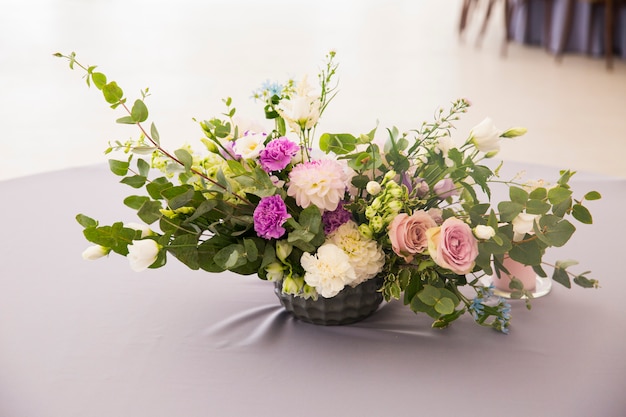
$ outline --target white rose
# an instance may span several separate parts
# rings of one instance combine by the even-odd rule
[[[83,251],[82,255],[83,259],[88,260],[95,260],[103,257],[107,255],[110,251],[110,249],[99,245],[95,245],[89,247]]]
[[[474,228],[474,233],[475,235],[478,239],[487,240],[494,236],[495,236],[496,232],[495,231],[492,227],[484,225],[479,225]]]
[[[513,241],[519,241],[523,239],[525,234],[533,234],[533,226],[534,224],[540,216],[526,213],[520,213],[512,222],[514,234]]]
[[[470,139],[479,151],[487,153],[489,157],[497,154],[500,149],[500,137],[501,133],[495,126],[493,122],[490,118],[485,118],[482,122],[475,126],[470,132]]]
[[[137,240],[128,246],[128,253],[127,257],[129,261],[131,269],[137,272],[140,272],[146,269],[155,262],[159,253],[161,246],[155,241],[151,239],[145,239],[143,240]]]

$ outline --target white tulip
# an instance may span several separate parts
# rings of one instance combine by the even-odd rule
[[[500,149],[500,138],[501,132],[496,127],[490,118],[485,118],[482,122],[475,126],[470,132],[470,139],[479,151],[484,152],[489,156],[493,156],[497,154]]]
[[[103,257],[107,255],[110,251],[110,249],[99,245],[95,245],[89,247],[83,251],[82,255],[83,259],[88,260],[95,260]]]
[[[159,253],[161,246],[155,241],[151,239],[146,239],[142,240],[135,240],[132,244],[128,245],[128,253],[127,257],[129,261],[131,269],[137,272],[140,272],[146,269],[155,262]]]

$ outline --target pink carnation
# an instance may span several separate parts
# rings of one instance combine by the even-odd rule
[[[297,154],[300,149],[299,145],[291,141],[285,137],[280,137],[268,143],[264,149],[260,153],[259,157],[260,163],[263,169],[268,172],[283,170],[291,161],[292,158]]]

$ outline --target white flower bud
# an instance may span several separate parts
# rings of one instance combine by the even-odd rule
[[[478,239],[487,240],[493,237],[496,233],[494,229],[492,227],[484,225],[479,225],[474,228],[474,233],[475,235]]]
[[[380,193],[381,189],[381,185],[378,182],[374,181],[369,181],[366,186],[366,189],[369,194],[374,196]]]
[[[146,239],[142,240],[135,240],[132,244],[128,245],[128,253],[127,257],[129,261],[131,269],[137,272],[140,272],[146,269],[155,262],[159,253],[161,246],[155,241],[151,239]]]
[[[276,253],[277,257],[282,261],[285,261],[288,256],[290,255],[293,249],[293,246],[285,240],[281,240],[276,242]]]
[[[273,262],[266,267],[265,270],[267,274],[266,276],[268,281],[276,282],[279,281],[283,278],[284,274],[284,269],[283,265],[277,262]]]
[[[107,255],[110,251],[110,249],[99,245],[95,245],[89,247],[83,251],[82,255],[83,259],[88,260],[95,260],[103,257]]]
[[[135,230],[141,231],[141,238],[144,238],[155,234],[147,225],[138,223],[131,222],[129,223],[124,224],[124,227],[129,228]]]
[[[471,130],[470,135],[471,140],[478,150],[486,153],[488,157],[494,156],[500,149],[500,132],[496,127],[490,118],[485,118],[482,122],[477,125]]]

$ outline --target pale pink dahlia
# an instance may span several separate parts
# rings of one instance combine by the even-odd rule
[[[319,160],[302,163],[294,167],[289,176],[290,181],[287,192],[288,195],[295,198],[297,204],[303,208],[313,205],[323,210],[332,211],[336,209],[343,198],[345,194],[347,185],[350,179],[344,171],[342,166],[335,160]]]

